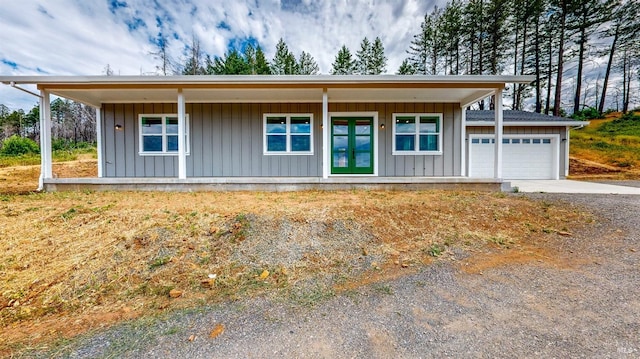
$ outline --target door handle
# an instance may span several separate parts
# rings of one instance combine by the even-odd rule
[[[355,159],[355,149],[352,149],[352,159],[356,160]]]

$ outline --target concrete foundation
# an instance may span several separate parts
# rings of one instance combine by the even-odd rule
[[[333,177],[326,179],[311,177],[282,177],[276,178],[242,177],[219,178],[190,178],[181,180],[176,178],[63,178],[45,179],[44,184],[44,191],[78,191],[82,190],[103,191],[165,191],[186,192],[209,191],[274,191],[278,192],[310,190],[351,190],[355,189],[372,190],[457,190],[480,191],[500,191],[503,184],[501,180],[460,177]]]

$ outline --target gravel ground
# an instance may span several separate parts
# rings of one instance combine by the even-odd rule
[[[548,201],[564,201],[589,208],[598,215],[595,223],[569,237],[559,237],[551,245],[557,258],[490,268],[472,275],[460,270],[456,261],[441,261],[415,274],[384,283],[377,283],[302,307],[263,298],[172,314],[165,317],[135,321],[73,341],[59,352],[45,355],[71,358],[102,357],[153,358],[166,357],[214,358],[333,358],[460,357],[483,358],[507,357],[538,358],[639,358],[640,352],[640,196],[586,195],[531,194],[527,196]],[[224,325],[224,333],[210,339],[210,332],[219,323]]]
[[[594,182],[608,184],[614,185],[618,185],[632,187],[640,187],[640,180],[598,180],[596,181],[592,181]]]

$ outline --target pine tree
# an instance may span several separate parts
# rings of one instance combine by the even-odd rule
[[[411,42],[409,53],[411,62],[417,73],[422,74],[430,74],[434,75],[438,73],[439,59],[444,47],[444,40],[439,32],[439,28],[438,23],[443,12],[436,7],[431,14],[426,14],[424,20],[421,24],[421,28],[420,33],[416,34]]]
[[[356,69],[356,63],[346,45],[343,45],[339,51],[332,65],[331,74],[336,75],[351,75],[355,73]]]
[[[296,74],[298,71],[297,67],[297,63],[295,57],[289,50],[286,44],[282,38],[281,38],[276,46],[276,53],[271,64],[271,73],[275,75],[287,75]]]
[[[255,56],[255,73],[259,75],[270,75],[271,73],[270,66],[263,51],[259,45],[258,45],[256,49]]]
[[[396,74],[401,75],[413,75],[416,73],[414,68],[409,59],[404,59],[398,70]]]
[[[444,39],[447,39],[444,44],[444,72],[448,74],[460,74],[461,72],[460,66],[461,58],[461,43],[462,39],[463,11],[462,13],[463,6],[460,0],[452,0],[452,2],[448,3],[444,9],[439,24],[439,31]]]
[[[576,113],[580,110],[580,100],[582,88],[582,78],[586,47],[591,35],[599,25],[605,21],[607,14],[607,7],[603,0],[579,0],[572,4],[571,9],[568,13],[567,27],[568,31],[577,33],[577,38],[573,41],[578,47],[578,65],[577,70],[573,112]]]
[[[370,60],[369,65],[368,74],[377,75],[386,72],[387,60],[384,51],[384,47],[380,38],[376,37],[371,48]]]
[[[310,54],[303,51],[300,56],[298,63],[298,70],[297,74],[302,75],[315,75],[319,73],[319,68],[314,58]]]
[[[156,51],[150,53],[155,58],[160,61],[160,64],[156,66],[156,70],[162,75],[165,76],[169,74],[170,69],[172,65],[172,61],[170,56],[168,52],[168,39],[163,33],[159,33],[157,38],[155,39]]]
[[[356,67],[355,74],[364,75],[368,75],[369,73],[371,58],[371,49],[372,45],[366,36],[361,42],[360,46],[360,50],[356,51]]]

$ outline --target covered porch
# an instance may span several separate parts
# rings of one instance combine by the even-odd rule
[[[468,178],[468,170],[465,109],[480,100],[494,95],[494,108],[502,109],[502,93],[507,83],[527,83],[533,80],[528,76],[334,76],[320,75],[316,76],[189,76],[155,77],[146,76],[48,77],[44,76],[0,78],[1,82],[16,87],[27,84],[37,84],[40,99],[42,160],[40,182],[40,189],[48,191],[73,189],[114,190],[162,190],[185,191],[220,190],[257,190],[348,189],[357,188],[380,189],[476,189],[499,190],[502,182],[502,157],[503,111],[495,111],[495,140],[494,173],[492,178]],[[186,105],[208,103],[239,104],[273,103],[278,104],[317,103],[321,108],[319,122],[321,172],[316,176],[191,176],[187,169],[188,149],[184,134],[188,132]],[[349,104],[373,104],[377,103],[436,103],[447,104],[459,109],[460,124],[450,156],[455,156],[456,169],[453,173],[434,176],[390,176],[378,172],[378,157],[374,158],[373,171],[368,175],[336,175],[331,168],[331,118],[330,105]],[[153,177],[105,176],[105,132],[115,130],[105,126],[102,107],[106,104],[148,104],[169,103],[177,105],[177,143],[175,176]],[[54,178],[52,171],[50,95],[55,95],[88,104],[96,109],[98,173],[97,178]],[[385,122],[378,122],[376,117],[374,130],[384,130]]]

